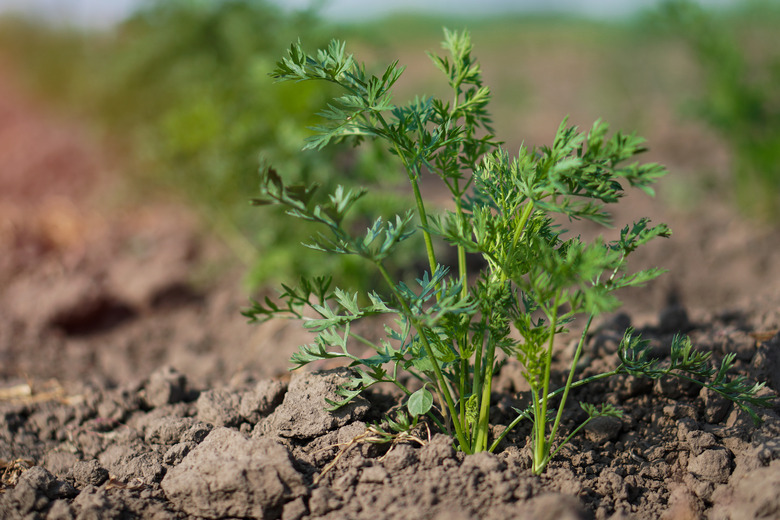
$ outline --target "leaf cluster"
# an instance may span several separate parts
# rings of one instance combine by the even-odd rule
[[[712,353],[694,350],[690,338],[678,335],[673,338],[668,363],[663,363],[658,359],[651,357],[650,348],[647,343],[638,338],[629,329],[621,343],[618,352],[621,362],[621,371],[633,375],[657,379],[667,376],[673,376],[697,383],[731,401],[750,415],[754,422],[759,423],[760,418],[755,408],[770,408],[773,400],[770,395],[759,395],[760,391],[765,387],[765,383],[750,382],[745,376],[739,375],[732,377],[728,375],[735,365],[736,353],[728,353],[722,359],[719,365],[712,365]]]
[[[385,295],[373,290],[362,295],[329,288],[329,280],[302,281],[300,289],[283,288],[283,305],[256,302],[246,313],[250,319],[266,319],[279,315],[300,317],[316,337],[292,358],[297,367],[322,359],[345,358],[354,375],[338,392],[339,400],[327,401],[332,410],[346,405],[363,391],[379,383],[391,383],[404,392],[406,412],[415,419],[423,415],[455,436],[459,448],[468,454],[495,448],[499,439],[489,444],[492,378],[507,357],[519,359],[531,389],[531,409],[521,412],[507,431],[525,417],[533,422],[533,472],[541,473],[558,450],[589,421],[599,416],[620,416],[621,411],[609,405],[581,404],[589,419],[558,442],[558,431],[569,391],[589,380],[574,381],[577,365],[594,316],[619,307],[618,289],[646,284],[664,271],[656,268],[630,272],[627,262],[632,253],[655,238],[670,236],[669,228],[643,218],[622,228],[617,239],[587,241],[566,231],[559,222],[586,219],[605,226],[612,225],[607,205],[617,203],[631,187],[653,195],[652,185],[666,172],[659,164],[638,162],[635,157],[645,150],[642,137],[618,132],[610,136],[608,126],[599,120],[585,133],[563,120],[550,147],[522,148],[511,156],[493,136],[488,110],[490,91],[483,83],[468,33],[445,31],[446,57],[429,55],[452,89],[453,99],[418,98],[403,106],[394,105],[391,90],[403,71],[396,61],[374,76],[336,41],[311,56],[296,42],[271,75],[279,81],[317,81],[337,85],[345,91],[321,113],[324,123],[314,127],[305,147],[318,150],[331,143],[348,139],[358,142],[368,138],[382,142],[404,167],[415,199],[415,209],[390,218],[378,217],[362,234],[345,224],[349,212],[366,192],[339,186],[324,196],[315,185],[289,185],[271,168],[263,173],[258,205],[279,204],[292,216],[318,227],[307,246],[320,252],[361,257],[383,277]],[[697,381],[746,407],[764,402],[744,379],[726,377],[734,358],[726,358],[718,371],[708,367],[709,356],[694,351],[689,341],[679,340],[673,348],[668,367],[650,359],[640,340],[628,333],[621,349],[621,368],[595,377],[600,378],[627,372],[652,378],[675,375]],[[556,391],[549,388],[555,339],[580,315],[588,318],[565,385]],[[385,265],[403,243],[421,233],[429,266],[413,285],[393,278]],[[451,210],[431,212],[419,189],[420,176],[429,173],[439,177],[452,196]],[[372,316],[383,317],[385,337],[376,342],[354,333],[353,323]],[[433,239],[456,250],[457,269],[439,264]],[[485,267],[475,276],[469,276],[469,254],[482,256]]]

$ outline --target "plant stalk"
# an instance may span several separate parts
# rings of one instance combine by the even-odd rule
[[[473,452],[478,453],[487,449],[487,441],[489,426],[489,416],[491,400],[492,380],[494,366],[495,350],[495,342],[489,341],[484,365],[482,368],[482,394],[480,402],[480,408],[478,416],[478,422]]]
[[[542,401],[540,406],[537,406],[539,414],[534,416],[534,421],[536,433],[536,442],[534,448],[534,453],[533,470],[534,474],[540,474],[543,469],[542,462],[549,453],[551,439],[547,439],[546,434],[546,426],[547,422],[546,417],[548,407],[552,357],[556,329],[558,317],[558,308],[560,293],[557,293],[553,301],[552,312],[547,314],[550,321],[550,336],[545,360]]]
[[[623,372],[622,365],[614,370],[588,377],[584,379],[576,381],[570,385],[570,389],[580,387],[599,380],[615,376]],[[488,451],[492,452],[496,450],[502,439],[524,419],[527,417],[528,408],[523,413],[519,413],[518,417],[516,417],[493,443]],[[562,387],[548,394],[548,398],[553,398],[565,391],[565,387]],[[531,405],[529,408],[533,407],[535,405]]]
[[[437,265],[434,249],[431,236],[427,229],[428,227],[428,222],[427,215],[421,194],[418,181],[419,175],[414,175],[410,172],[409,178],[412,186],[423,233],[430,269],[431,275],[435,272]]]
[[[594,317],[593,313],[589,317],[581,336],[574,356],[572,362],[567,381],[564,387],[564,391],[559,405],[558,410],[550,436],[549,442],[552,443],[556,435],[563,413],[565,404],[574,378],[574,374],[580,357],[582,352],[585,341]]]
[[[376,262],[377,267],[389,286],[394,295],[402,307],[404,312],[416,330],[425,350],[431,361],[439,390],[444,397],[448,409],[453,418],[453,425],[455,429],[456,436],[461,447],[467,454],[471,453],[470,448],[467,442],[462,426],[457,418],[457,414],[458,410],[455,405],[438,361],[422,326],[416,319],[408,305],[396,288],[389,274],[384,266],[381,262]]]

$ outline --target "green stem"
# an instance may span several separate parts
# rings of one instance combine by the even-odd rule
[[[577,388],[584,385],[623,373],[623,367],[622,365],[614,370],[589,377],[575,382],[570,385],[570,389]],[[523,420],[526,418],[529,410],[534,405],[531,405],[514,419],[493,443],[488,451],[494,452],[501,440]],[[565,391],[565,387],[562,387],[548,394],[548,398],[553,398]]]
[[[470,453],[470,448],[465,437],[462,426],[457,418],[457,409],[455,405],[438,361],[425,333],[424,327],[418,322],[408,305],[396,288],[389,274],[384,266],[381,262],[376,262],[377,267],[404,311],[404,313],[417,331],[420,339],[433,367],[437,385],[440,392],[443,396],[450,414],[452,415],[456,436],[463,452]]]
[[[462,358],[460,379],[461,383],[460,392],[460,404],[461,412],[460,419],[463,423],[464,432],[468,428],[465,397],[467,394],[466,390],[468,374],[468,359]],[[459,274],[461,286],[461,297],[465,300],[468,296],[467,269],[465,249],[462,245],[457,245]],[[461,354],[465,351],[468,340],[468,330],[466,329],[456,340],[458,344],[458,350]],[[463,221],[463,215],[461,198],[457,195],[456,202],[457,213],[461,224]],[[459,191],[459,184],[457,180],[455,182],[456,191]]]
[[[489,414],[491,401],[492,381],[495,353],[495,342],[489,341],[484,364],[482,368],[482,394],[480,402],[480,408],[478,416],[478,422],[473,452],[476,453],[486,450],[489,425]]]
[[[466,411],[466,402],[465,397],[467,394],[467,388],[466,390],[469,366],[467,358],[461,358],[461,362],[459,378],[459,390],[461,398],[459,400],[460,415],[459,418],[462,422],[463,429],[467,438],[469,437],[468,426],[466,419],[467,416]]]
[[[521,215],[519,223],[515,230],[512,246],[514,250],[518,242],[533,211],[534,207],[533,201],[529,200],[526,205]]]
[[[580,431],[595,417],[590,417],[581,424],[567,436],[553,452],[549,456],[543,463],[539,471],[538,475],[545,469],[550,460],[552,460],[563,447]]]
[[[550,375],[552,364],[552,354],[555,343],[555,331],[558,325],[558,303],[560,299],[560,293],[557,293],[553,300],[552,307],[549,311],[545,311],[547,318],[550,322],[550,337],[545,355],[544,365],[544,380],[542,384],[542,396],[541,403],[538,402],[534,403],[534,421],[535,435],[533,468],[534,474],[538,470],[539,466],[549,453],[550,449],[550,443],[547,437],[547,409],[549,401],[550,385]]]
[[[464,299],[468,296],[467,271],[465,248],[461,245],[457,245],[458,258],[459,274],[462,285],[462,296]],[[458,177],[454,179],[455,191],[451,190],[455,200],[456,206],[456,212],[458,216],[459,224],[463,224],[464,218],[462,207],[462,193],[460,189]],[[456,114],[458,109],[460,92],[460,80],[453,84],[454,94],[454,98],[452,108],[449,114],[450,121],[457,122]]]
[[[436,260],[431,236],[427,229],[428,225],[427,213],[426,212],[420,190],[418,179],[419,175],[410,173],[410,181],[412,185],[418,212],[422,228],[430,269],[431,275],[434,273],[438,264]]]
[[[539,456],[539,451],[538,447],[544,445],[545,435],[545,420],[539,417],[543,417],[541,410],[543,398],[539,398],[537,393],[533,388],[531,391],[533,402],[533,431],[532,435],[533,451],[533,458],[532,465],[534,472],[537,466],[537,460]]]
[[[487,332],[488,317],[483,314],[482,319],[481,328],[484,332],[485,335],[482,340],[477,343],[474,360],[474,378],[472,384],[472,394],[476,394],[481,387],[482,379],[482,359],[485,340],[489,341],[490,335],[488,330]]]
[[[352,338],[365,345],[369,347],[373,350],[381,354],[383,353],[382,349],[377,345],[366,338],[358,334],[354,333],[350,331],[348,335]]]
[[[557,293],[553,301],[551,312],[546,314],[550,322],[550,335],[544,367],[543,395],[539,415],[534,416],[534,422],[536,426],[536,442],[534,456],[534,471],[537,475],[538,466],[545,458],[549,453],[550,443],[546,437],[546,416],[549,398],[548,397],[550,380],[553,348],[558,317],[557,309],[559,304],[560,293]]]
[[[432,240],[430,234],[427,230],[428,226],[427,212],[426,212],[418,181],[420,175],[419,168],[416,164],[410,164],[402,151],[400,143],[394,138],[389,126],[383,116],[377,113],[375,115],[383,128],[387,137],[392,143],[397,155],[401,160],[404,166],[413,189],[418,215],[421,223],[431,274],[432,276],[438,264],[436,260]]]
[[[467,272],[467,268],[465,248],[461,245],[458,245],[458,254],[459,272],[459,276],[461,280],[462,285],[462,289],[461,293],[463,299],[467,298],[468,294]]]
[[[574,377],[575,370],[582,352],[585,341],[594,317],[592,313],[589,317],[582,334],[575,353],[564,389],[563,395],[561,399],[555,421],[550,435],[549,442],[552,443],[556,435],[563,413],[564,408]]]
[[[467,272],[466,253],[463,245],[457,245],[459,275],[462,286],[462,297],[465,299],[468,295]],[[456,202],[456,210],[458,217],[459,225],[462,225],[464,221],[464,214],[463,214],[461,197],[457,195]],[[456,180],[456,188],[459,192],[459,186]]]
[[[483,376],[479,386],[477,383],[477,376],[475,372],[475,388],[483,387],[482,397],[480,403],[480,411],[478,417],[478,424],[474,446],[474,452],[485,451],[487,448],[487,441],[489,421],[490,397],[492,389],[492,378],[495,353],[495,343],[488,340],[488,349],[485,358],[484,364],[479,373]],[[513,249],[522,235],[534,206],[533,202],[529,200],[524,208],[517,225],[515,231],[513,238]],[[506,272],[502,270],[501,277],[502,284],[507,280]],[[545,392],[547,392],[549,385],[549,370],[545,384]],[[544,439],[544,429],[542,429],[540,439]],[[555,323],[553,323],[553,334],[554,336]],[[542,411],[537,409],[537,413]],[[536,432],[538,437],[540,432]],[[544,428],[544,422],[541,427]]]

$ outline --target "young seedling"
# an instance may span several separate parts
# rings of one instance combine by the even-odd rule
[[[392,88],[403,72],[395,61],[379,76],[371,75],[336,40],[312,57],[296,43],[271,75],[281,81],[322,81],[339,85],[345,92],[321,113],[326,120],[304,146],[314,150],[342,140],[378,139],[385,142],[407,172],[416,210],[387,219],[379,217],[359,236],[344,219],[365,190],[340,187],[326,197],[318,197],[318,186],[286,185],[273,168],[263,171],[260,197],[254,203],[286,205],[289,215],[320,225],[320,230],[307,246],[331,254],[357,255],[374,265],[386,283],[386,297],[376,290],[363,295],[332,287],[329,277],[303,279],[299,287],[282,286],[281,305],[267,298],[244,313],[253,320],[287,315],[302,319],[305,327],[316,334],[313,344],[302,346],[292,359],[297,368],[322,359],[345,358],[354,375],[339,391],[340,400],[326,402],[333,410],[346,405],[364,390],[379,383],[392,383],[408,396],[405,408],[413,419],[425,415],[440,428],[453,434],[458,448],[468,454],[495,449],[501,439],[490,439],[489,421],[492,381],[503,355],[521,361],[533,404],[508,426],[504,435],[526,417],[532,422],[533,473],[540,474],[562,446],[589,421],[600,416],[619,416],[621,411],[609,405],[581,404],[589,418],[561,440],[562,419],[570,389],[621,373],[656,378],[671,374],[698,382],[727,397],[755,416],[752,406],[767,404],[756,392],[763,386],[725,377],[734,359],[727,356],[719,370],[709,368],[707,355],[693,351],[689,341],[679,337],[672,345],[671,363],[665,366],[650,357],[646,345],[629,330],[619,348],[621,365],[613,371],[578,380],[576,370],[594,316],[619,307],[615,290],[641,285],[663,273],[659,268],[628,273],[627,257],[653,238],[671,235],[666,225],[651,226],[646,217],[622,229],[618,240],[586,242],[581,236],[568,236],[556,221],[586,219],[607,226],[611,219],[604,206],[617,202],[629,186],[653,195],[652,184],[666,172],[660,165],[631,162],[643,150],[643,138],[618,132],[608,138],[608,126],[599,120],[585,133],[563,121],[551,146],[531,150],[523,145],[513,157],[494,139],[487,107],[491,95],[472,56],[469,34],[446,31],[444,45],[450,57],[430,56],[452,87],[452,99],[419,98],[405,106],[392,105]],[[421,234],[429,267],[412,286],[392,278],[385,262],[400,243]],[[551,368],[556,338],[580,315],[586,321],[564,387],[551,389]],[[438,175],[453,198],[453,210],[431,213],[419,189],[422,174]],[[386,338],[376,343],[354,332],[353,322],[375,315],[395,315],[394,325],[385,325]],[[456,272],[438,262],[433,239],[456,249]],[[485,266],[477,276],[469,277],[468,254],[482,255]],[[352,354],[356,346],[374,351],[368,358]],[[410,376],[418,390],[409,389]]]

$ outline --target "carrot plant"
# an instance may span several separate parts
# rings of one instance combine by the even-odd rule
[[[296,316],[316,335],[313,344],[302,346],[292,359],[297,368],[322,359],[344,358],[355,376],[339,390],[340,400],[327,402],[333,410],[346,405],[364,390],[378,383],[392,383],[408,396],[405,405],[409,418],[391,423],[402,428],[426,414],[439,428],[453,433],[458,448],[467,454],[496,449],[499,439],[490,439],[489,416],[493,378],[504,355],[519,359],[531,389],[532,405],[510,424],[507,431],[526,417],[532,421],[533,471],[540,474],[560,447],[595,416],[620,416],[621,411],[609,405],[582,404],[589,418],[562,440],[562,417],[571,388],[620,373],[656,378],[671,374],[695,380],[748,409],[763,402],[755,393],[761,388],[742,379],[726,379],[734,358],[725,359],[719,371],[708,368],[708,355],[695,352],[683,337],[673,341],[671,363],[664,365],[650,358],[646,344],[629,331],[620,346],[621,365],[613,371],[579,380],[575,372],[594,316],[620,306],[615,290],[646,283],[663,272],[657,268],[629,273],[626,262],[632,252],[654,238],[670,236],[667,225],[652,226],[646,217],[623,228],[617,240],[588,242],[579,236],[568,236],[557,221],[587,219],[606,226],[611,222],[605,205],[617,202],[629,186],[653,195],[652,184],[666,172],[660,165],[636,163],[633,158],[644,150],[642,139],[633,134],[608,134],[608,125],[598,120],[587,133],[562,122],[550,147],[531,149],[524,146],[513,157],[494,139],[487,108],[491,95],[473,58],[469,34],[445,31],[446,57],[430,56],[453,90],[451,99],[419,98],[402,107],[392,104],[392,88],[403,72],[395,61],[380,76],[372,75],[335,41],[312,57],[295,43],[271,75],[281,81],[319,81],[339,85],[345,92],[322,112],[325,121],[304,146],[314,150],[344,139],[376,139],[385,143],[406,171],[415,203],[414,210],[390,218],[378,217],[363,234],[356,234],[346,216],[366,190],[341,187],[322,197],[316,185],[287,185],[273,168],[263,171],[259,204],[281,204],[290,215],[320,226],[307,247],[327,253],[362,257],[380,273],[386,287],[362,295],[332,287],[329,277],[303,279],[298,287],[284,286],[280,301],[256,302],[244,313],[254,321],[277,316]],[[401,242],[421,236],[429,267],[413,285],[393,279],[385,263]],[[586,320],[564,387],[552,389],[551,367],[556,340],[578,316]],[[421,194],[420,178],[430,173],[439,176],[452,198],[451,210],[433,212]],[[371,341],[352,330],[354,322],[377,314],[396,316],[381,342]],[[440,264],[435,245],[454,248],[457,265],[452,268]],[[484,260],[478,275],[468,264],[476,254]]]

